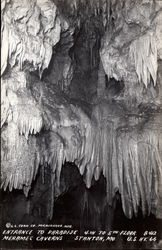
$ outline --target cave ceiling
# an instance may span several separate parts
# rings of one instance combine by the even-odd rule
[[[106,180],[107,203],[111,205],[113,197],[117,191],[121,194],[123,212],[130,218],[137,213],[140,206],[145,216],[151,212],[158,218],[162,218],[162,88],[162,1],[134,0],[43,0],[2,0],[1,17],[1,31],[2,37],[1,52],[1,135],[2,139],[1,153],[2,157],[1,186],[4,190],[23,189],[26,196],[30,190],[32,184],[37,175],[40,165],[50,169],[52,197],[51,201],[52,207],[56,194],[61,194],[60,180],[62,165],[66,162],[75,163],[88,189],[103,175]]]

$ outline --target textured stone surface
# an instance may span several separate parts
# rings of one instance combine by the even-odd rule
[[[162,139],[161,122],[161,102],[162,98],[161,77],[161,17],[162,7],[159,1],[126,1],[122,0],[100,1],[73,1],[30,0],[19,1],[7,0],[2,2],[2,116],[1,120],[3,145],[2,146],[2,186],[5,190],[20,189],[27,195],[33,181],[37,174],[40,164],[43,168],[50,167],[51,177],[50,219],[52,215],[55,194],[60,194],[60,177],[64,161],[75,162],[89,190],[93,182],[99,180],[101,174],[105,177],[107,184],[107,203],[111,206],[116,190],[121,194],[123,211],[130,218],[137,213],[140,206],[144,215],[152,213],[161,218],[162,161],[161,154]]]
[[[108,78],[114,78],[117,80],[123,80],[125,84],[126,92],[125,98],[130,99],[130,101],[139,103],[143,101],[147,103],[151,100],[155,102],[154,91],[151,85],[156,85],[157,81],[157,77],[158,61],[161,57],[161,46],[162,34],[160,28],[162,9],[160,1],[133,1],[112,1],[110,21],[106,32],[104,36],[100,53],[104,68]],[[146,86],[149,98],[147,101],[147,95],[144,96],[144,89],[141,85],[143,84]],[[136,93],[132,93],[133,86],[134,84],[134,89],[138,89]],[[142,90],[140,94],[139,83]]]
[[[13,68],[17,63],[20,69],[34,70],[39,69],[40,75],[44,69],[48,67],[52,54],[52,47],[59,41],[61,28],[60,24],[60,20],[56,16],[56,8],[55,4],[50,1],[31,1],[25,0],[23,1],[6,1],[5,7],[1,9],[4,13],[2,17],[2,66],[1,73],[2,75],[8,64]]]

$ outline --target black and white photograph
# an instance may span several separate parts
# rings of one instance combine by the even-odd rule
[[[135,249],[139,250],[162,249],[162,0],[1,0],[1,160],[0,189],[0,250],[44,250],[124,250]]]

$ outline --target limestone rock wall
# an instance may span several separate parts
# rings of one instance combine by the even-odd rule
[[[157,81],[158,61],[161,60],[161,46],[162,34],[160,26],[162,13],[162,6],[160,1],[122,1],[111,1],[111,9],[110,22],[104,36],[100,53],[104,68],[108,78],[114,78],[117,80],[123,80],[125,84],[125,93],[124,98],[129,99],[133,106],[136,101],[137,106],[141,102],[149,103],[150,101],[155,102],[159,102],[159,92],[152,87],[157,85]]]
[[[77,166],[88,190],[103,174],[107,184],[106,193],[106,203],[111,206],[114,195],[118,190],[121,195],[123,211],[130,218],[138,213],[139,206],[144,215],[152,213],[161,218],[162,199],[161,195],[162,185],[162,159],[161,102],[162,98],[161,77],[161,17],[162,7],[159,1],[137,1],[112,0],[80,1],[24,0],[3,0],[2,5],[2,104],[2,115],[1,119],[2,135],[2,186],[5,190],[22,189],[27,196],[33,182],[37,175],[39,167],[49,168],[51,173],[50,194],[50,219],[52,216],[55,195],[60,193],[60,176],[64,162],[74,162]],[[90,100],[83,104],[90,110],[85,113],[82,103],[71,101],[70,85],[76,72],[87,74],[87,66],[90,72],[96,70],[98,79],[98,92],[94,98],[94,103]],[[111,80],[115,89],[118,83],[123,80],[124,88],[118,95],[112,94],[113,98],[106,97],[105,92],[111,90]],[[81,48],[78,54],[75,45],[82,31]],[[79,86],[74,90],[83,89],[82,81],[78,82]],[[81,99],[81,95],[77,93],[77,98]],[[100,51],[100,58],[96,57]],[[87,93],[86,99],[91,95]],[[86,105],[89,101],[91,106]]]

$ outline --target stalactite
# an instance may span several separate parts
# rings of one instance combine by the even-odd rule
[[[43,160],[41,164],[50,164],[52,173],[55,177],[53,186],[60,188],[60,178],[62,167],[65,161],[75,162],[77,160],[79,169],[84,178],[87,188],[91,187],[93,178],[98,179],[102,172],[107,182],[107,202],[111,206],[113,197],[118,189],[121,194],[123,209],[124,212],[130,219],[134,214],[137,215],[140,205],[144,215],[149,213],[154,210],[155,215],[162,216],[159,211],[161,202],[159,200],[158,190],[160,186],[162,170],[162,162],[160,152],[160,146],[162,143],[160,139],[161,131],[158,132],[154,129],[145,126],[139,133],[138,128],[140,120],[136,121],[130,125],[131,130],[126,125],[130,120],[129,115],[124,127],[117,129],[121,123],[119,117],[120,111],[114,111],[110,108],[108,103],[103,105],[97,105],[90,120],[81,109],[72,105],[71,110],[77,118],[75,125],[73,125],[72,120],[68,120],[71,112],[67,109],[60,109],[62,127],[58,127],[55,131],[46,132],[42,137],[36,140],[35,136],[30,135],[27,142],[24,136],[20,136],[16,124],[13,123],[13,128],[9,128],[2,133],[2,137],[6,143],[8,164],[6,166],[5,143],[2,156],[4,161],[2,172],[2,185],[5,190],[9,186],[10,192],[13,188],[23,188],[26,195],[28,194],[31,184],[37,173],[40,161],[40,154]],[[156,124],[160,121],[153,121],[152,128],[156,128]],[[13,131],[12,136],[8,137],[8,131]],[[158,203],[158,213],[156,208]],[[40,144],[38,148],[37,141]],[[159,179],[155,178],[159,175]],[[13,163],[13,157],[15,162]]]
[[[3,125],[7,120],[10,110],[9,99],[8,101],[7,95],[7,91],[4,81],[1,81],[1,128]]]
[[[93,45],[94,44],[90,43],[90,60],[91,70],[93,67]]]
[[[59,150],[57,152],[57,163],[56,172],[56,176],[57,186],[60,187],[60,181],[62,166],[64,162],[63,163],[64,155],[63,157],[64,151],[63,146],[61,143]]]
[[[44,164],[43,162],[41,169],[41,177],[43,185],[45,182],[45,167],[47,167],[45,162]]]
[[[156,146],[160,138],[158,138],[155,132],[145,130],[147,131],[143,131],[141,135],[137,133],[131,132],[123,132],[122,136],[118,136],[118,157],[119,179],[120,186],[119,190],[122,195],[122,199],[123,209],[126,215],[131,218],[133,214],[133,211],[136,215],[141,201],[142,210],[144,215],[149,214],[151,210],[152,205],[158,201],[158,195],[156,185],[158,186],[162,182],[156,179],[156,183],[152,187],[152,179],[155,173],[156,176],[157,171],[160,172],[161,177],[162,165],[161,159],[159,154],[159,150]],[[152,201],[151,199],[151,194],[154,193]],[[158,160],[158,164],[156,163]]]
[[[8,32],[8,27],[7,25],[3,25],[2,28],[2,46],[1,53],[2,51],[1,58],[1,74],[3,74],[7,66],[8,58],[8,49],[9,45]]]
[[[38,150],[35,154],[35,160],[34,164],[35,168],[34,169],[33,179],[34,181],[38,172],[38,170],[40,163],[40,154]]]
[[[55,191],[55,182],[56,178],[55,177],[55,173],[52,173],[51,176],[51,191],[50,204],[49,219],[51,220],[53,216],[54,203]]]
[[[2,138],[3,142],[2,149],[2,186],[4,190],[23,189],[27,197],[32,182],[36,177],[40,164],[43,172],[49,165],[51,169],[51,191],[49,216],[52,220],[55,192],[56,188],[60,190],[60,182],[62,167],[65,161],[76,162],[80,172],[83,177],[88,189],[92,186],[93,179],[98,180],[101,174],[105,177],[107,185],[106,189],[107,195],[106,204],[111,205],[116,191],[120,192],[122,200],[123,211],[130,218],[137,213],[140,206],[144,215],[152,212],[159,217],[162,217],[161,208],[161,197],[159,193],[162,189],[162,165],[161,150],[162,142],[161,137],[162,131],[156,131],[157,123],[154,129],[154,120],[149,128],[137,118],[131,117],[115,105],[99,103],[94,107],[90,118],[80,107],[69,104],[69,99],[61,92],[59,87],[49,81],[28,80],[27,71],[38,71],[41,78],[44,69],[48,67],[52,54],[52,49],[60,39],[61,28],[65,32],[69,27],[69,22],[62,21],[54,3],[49,0],[28,1],[24,7],[23,2],[11,0],[5,3],[9,6],[4,12],[4,4],[2,9],[4,16],[2,26],[2,68],[1,72],[3,76],[2,91]],[[147,87],[152,79],[155,87],[157,70],[157,57],[158,51],[155,38],[150,31],[138,38],[128,31],[128,39],[124,32],[129,30],[129,19],[121,15],[124,20],[120,21],[120,14],[116,13],[110,14],[110,1],[103,0],[105,6],[100,6],[100,1],[95,1],[88,1],[86,7],[83,2],[82,7],[88,13],[94,14],[95,21],[100,13],[100,7],[104,14],[103,21],[105,28],[110,17],[116,14],[117,20],[111,23],[113,27],[111,37],[105,36],[101,50],[101,57],[98,74],[98,84],[97,93],[98,97],[103,97],[106,85],[105,72],[109,78],[122,79],[127,83],[136,81],[136,72],[139,80]],[[87,52],[90,48],[90,65],[92,70],[95,66],[94,48],[99,45],[89,17],[84,26],[85,33],[88,37],[85,42]],[[61,72],[61,79],[57,79],[62,83],[62,90],[68,87],[72,77],[73,71],[71,59],[68,57]],[[83,209],[88,210],[90,205],[86,193],[83,203]],[[73,14],[79,7],[79,2],[75,0],[72,4]],[[72,39],[66,39],[70,43],[69,48],[73,44]],[[95,203],[95,212],[99,214],[97,205]],[[74,32],[71,28],[69,32],[71,37]],[[116,108],[118,112],[112,110],[112,106]],[[135,91],[132,87],[131,97]],[[9,73],[5,72],[9,65]],[[132,69],[135,63],[135,73]],[[160,120],[158,126],[162,125]],[[42,177],[44,183],[44,173]]]
[[[154,86],[156,85],[157,71],[157,53],[156,40],[153,34],[151,33],[146,33],[146,34],[140,37],[131,43],[130,50],[130,54],[133,59],[134,59],[136,72],[137,73],[139,82],[143,81],[142,82],[145,84],[146,88],[150,82],[150,76],[152,77]]]
[[[35,104],[35,102],[32,98],[29,92],[24,89],[20,89],[17,93],[13,91],[10,89],[8,89],[8,99],[10,104],[10,108],[12,112],[12,118],[15,124],[17,124],[19,131],[20,135],[22,135],[22,134],[28,139],[29,134],[34,134],[39,133],[41,129],[43,124],[42,123],[41,111],[40,110]]]
[[[29,138],[28,143],[25,137],[19,135],[17,126],[13,123],[9,123],[11,125],[4,129],[3,133],[2,134],[3,142],[4,144],[2,148],[2,154],[3,158],[2,159],[1,178],[2,182],[1,185],[4,189],[5,191],[8,186],[10,191],[14,188],[22,189],[24,186],[24,191],[27,196],[28,190],[29,192],[30,187],[38,168],[39,163],[38,161],[36,166],[35,161],[38,149],[36,145],[36,138],[32,137]],[[8,151],[6,152],[7,156],[5,158],[4,155],[4,150]]]
[[[97,93],[98,97],[99,97],[103,96],[106,86],[105,75],[105,73],[101,59],[100,61],[98,73],[98,82]]]
[[[11,8],[6,8],[4,12],[2,21],[6,24],[2,24],[2,55],[1,74],[3,74],[6,67],[9,62],[13,68],[17,61],[18,62],[20,70],[22,70],[24,66],[24,62],[26,61],[30,62],[30,70],[34,70],[39,68],[41,74],[44,69],[48,67],[52,54],[52,47],[59,41],[60,37],[61,28],[60,21],[56,16],[56,7],[52,1],[47,0],[44,2],[38,1],[37,0],[35,4],[34,1],[26,2],[24,3],[20,1],[16,2],[12,1],[5,3]],[[17,26],[12,24],[17,22]],[[24,21],[19,23],[19,22],[20,19]],[[31,14],[32,10],[33,12],[32,16]],[[18,32],[20,28],[21,32]],[[36,38],[33,40],[33,36]],[[19,11],[16,9],[19,8]]]

